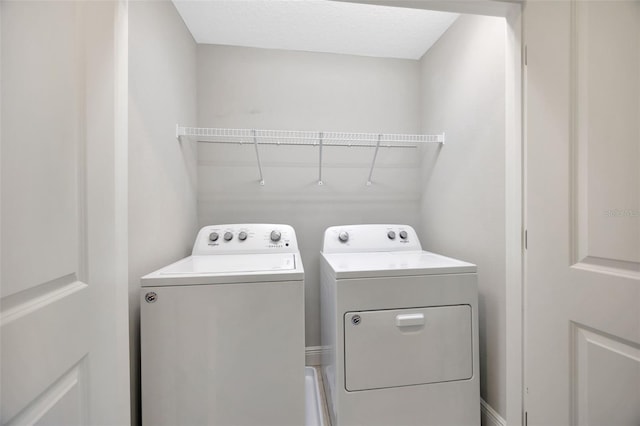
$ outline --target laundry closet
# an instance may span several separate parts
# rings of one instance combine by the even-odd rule
[[[479,356],[472,361],[478,376],[482,424],[638,424],[638,350],[640,343],[639,149],[640,2],[479,0],[209,1],[186,3],[232,5],[217,14],[224,20],[207,28],[236,30],[244,41],[195,39],[173,1],[40,1],[4,0],[0,2],[0,298],[1,424],[140,424],[141,300],[145,295],[140,278],[190,255],[198,229],[211,226],[201,241],[208,246],[232,230],[219,228],[222,223],[272,222],[292,225],[299,243],[293,246],[279,226],[261,230],[263,244],[273,241],[300,253],[283,252],[283,259],[302,258],[305,278],[294,274],[303,292],[297,306],[297,365],[318,366],[327,349],[321,335],[325,316],[344,328],[333,327],[332,341],[348,340],[357,326],[369,338],[349,360],[336,342],[336,368],[342,408],[373,388],[429,385],[445,369],[437,368],[420,377],[394,354],[400,344],[373,351],[389,341],[367,326],[372,311],[390,310],[386,331],[420,326],[438,306],[413,300],[410,291],[393,293],[354,291],[347,310],[323,315],[320,290],[354,278],[339,261],[352,253],[326,253],[322,233],[341,249],[356,241],[360,230],[376,230],[379,246],[369,245],[368,259],[395,257],[391,252],[370,250],[419,239],[422,249],[468,262],[457,267],[477,270],[478,298],[467,302],[478,321],[464,309],[447,312],[479,329]],[[392,54],[374,53],[410,27],[407,17],[388,27],[377,22],[363,50],[349,52],[348,30],[362,29],[372,13],[371,3],[462,13],[428,50],[409,57],[399,54],[410,42],[399,44]],[[355,4],[366,9],[338,24],[317,12],[309,19],[285,20],[306,8]],[[310,28],[321,25],[316,41],[333,41],[333,47],[252,44],[247,39],[301,41],[285,31]],[[264,344],[244,350],[242,363],[231,357],[231,367],[266,367]],[[404,366],[409,371],[399,383],[394,369],[352,370],[360,358]],[[421,401],[424,397],[384,398],[367,401],[367,405]],[[469,378],[469,369],[452,358],[455,382]],[[249,242],[246,224],[233,229],[234,243]],[[381,278],[374,261],[357,278]],[[254,304],[264,311],[284,302],[282,297]],[[458,409],[430,399],[443,413]],[[256,37],[258,29],[269,22],[274,28]],[[288,10],[275,14],[266,10],[277,4]],[[232,6],[251,8],[235,15],[229,15]],[[181,392],[182,401],[191,403],[193,392]],[[185,362],[169,370],[178,377]],[[395,261],[403,273],[416,270]],[[281,142],[294,134],[301,143]]]
[[[505,415],[505,257],[506,27],[504,18],[452,14],[451,24],[427,51],[413,59],[366,55],[196,43],[172,2],[132,2],[129,7],[129,118],[130,282],[133,383],[138,379],[139,277],[189,253],[198,228],[221,223],[287,223],[295,228],[305,269],[305,321],[307,364],[319,364],[320,338],[319,254],[324,230],[331,225],[365,223],[402,223],[414,226],[425,249],[478,264],[481,395],[487,405]],[[314,131],[300,143],[289,144],[256,137],[262,131]],[[322,137],[337,133],[366,133],[367,143],[332,143]],[[385,135],[430,135],[429,143],[384,143]],[[188,136],[189,128],[195,132],[215,128],[239,138]]]

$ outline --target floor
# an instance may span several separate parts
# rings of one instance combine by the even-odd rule
[[[312,367],[315,371],[317,375],[318,381],[318,387],[320,394],[320,399],[321,403],[319,408],[321,412],[322,417],[322,421],[321,426],[331,426],[330,419],[328,413],[328,409],[325,394],[324,387],[324,383],[322,377],[321,371],[319,366],[307,366]]]

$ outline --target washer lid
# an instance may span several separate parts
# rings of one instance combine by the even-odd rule
[[[382,252],[321,254],[333,271],[335,278],[361,278],[380,277],[445,274],[474,273],[478,270],[476,265],[430,252],[424,251],[414,251],[410,252]]]
[[[295,253],[270,253],[266,254],[195,255],[190,256],[142,277],[142,286],[216,284],[227,283],[294,280],[301,280],[303,276],[303,267]]]

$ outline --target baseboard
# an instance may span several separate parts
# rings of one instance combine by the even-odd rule
[[[312,346],[305,348],[305,365],[310,366],[317,366],[321,365],[322,346]]]
[[[481,426],[506,426],[506,421],[487,403],[481,398]]]

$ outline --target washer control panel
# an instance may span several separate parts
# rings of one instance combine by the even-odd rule
[[[197,255],[241,253],[268,253],[272,252],[291,253],[299,252],[294,229],[290,225],[278,224],[227,224],[225,225],[212,225],[203,227],[197,235],[192,254]]]
[[[374,252],[399,251],[409,251],[413,250],[418,251],[422,249],[415,230],[410,225],[392,225],[375,224],[371,225],[352,225],[334,226],[327,229],[324,234],[323,253]]]

